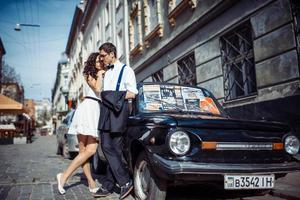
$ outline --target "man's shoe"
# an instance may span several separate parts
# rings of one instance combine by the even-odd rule
[[[93,193],[93,196],[96,197],[105,197],[111,194],[111,192],[101,186],[97,191],[98,192]]]
[[[133,188],[132,181],[130,180],[129,182],[122,186],[121,185],[120,198],[118,199],[124,199],[128,194],[129,196],[129,194]]]

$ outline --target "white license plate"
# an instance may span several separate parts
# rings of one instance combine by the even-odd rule
[[[274,187],[275,177],[274,179],[274,174],[270,174],[272,175],[225,175],[224,178],[224,189],[269,189]]]

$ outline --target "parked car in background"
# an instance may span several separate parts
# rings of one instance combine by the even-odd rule
[[[164,83],[143,83],[138,86],[139,93],[133,104],[133,111],[128,121],[127,129],[124,135],[124,147],[123,151],[130,170],[133,174],[135,195],[137,199],[165,199],[168,186],[204,183],[210,183],[221,186],[226,190],[236,191],[241,190],[253,191],[253,195],[272,189],[277,178],[284,176],[290,172],[300,170],[300,162],[294,157],[299,151],[299,140],[287,125],[275,122],[238,120],[230,118],[225,112],[222,107],[210,92],[203,88]]]
[[[68,134],[69,127],[72,121],[75,111],[74,109],[71,109],[67,114],[65,118],[57,129],[56,133],[57,141],[57,154],[63,155],[64,157],[69,158],[73,158],[77,155],[79,151],[79,147],[77,137],[78,136],[74,135]]]
[[[44,125],[46,126],[42,126],[40,129],[40,135],[42,136],[46,136],[51,135],[52,131],[52,127],[49,125]]]

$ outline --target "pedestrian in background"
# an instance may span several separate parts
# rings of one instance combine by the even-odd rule
[[[84,69],[83,74],[86,82],[84,82],[84,100],[78,106],[76,110],[68,133],[77,135],[79,143],[79,153],[64,172],[57,174],[58,190],[60,194],[64,194],[65,192],[64,186],[68,179],[71,175],[78,167],[82,166],[83,171],[87,179],[88,183],[89,191],[94,194],[96,193],[99,188],[97,187],[96,183],[91,174],[89,159],[92,156],[96,153],[97,147],[99,141],[98,136],[98,122],[100,114],[99,97],[100,92],[102,85],[103,73],[105,73],[103,66],[103,64],[100,60],[98,53],[92,53],[88,58],[84,65]]]

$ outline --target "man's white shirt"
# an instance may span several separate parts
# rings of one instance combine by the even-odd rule
[[[114,64],[114,68],[112,69],[108,69],[105,74],[103,82],[103,90],[106,91],[110,90],[115,91],[116,89],[117,83],[119,76],[119,75],[124,64],[117,60]],[[119,91],[129,91],[135,94],[139,93],[138,92],[136,85],[136,80],[134,72],[131,67],[127,66],[124,69],[123,74],[120,85]]]

